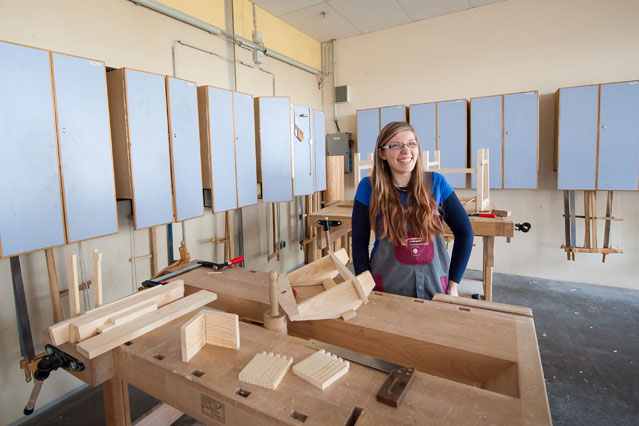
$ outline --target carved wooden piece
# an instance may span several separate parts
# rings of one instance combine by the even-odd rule
[[[180,329],[182,356],[182,361],[187,362],[207,344],[235,349],[239,349],[240,345],[239,326],[239,319],[237,315],[213,310],[202,310],[183,325]]]
[[[263,352],[255,355],[253,358],[239,374],[239,380],[248,383],[275,390],[283,379],[294,359],[277,354]]]
[[[340,318],[343,314],[356,309],[362,305],[362,300],[352,280],[348,280],[332,288],[297,304],[298,316],[289,317],[293,321],[301,321],[327,319]],[[376,285],[369,271],[365,272],[357,276],[357,278],[367,296]]]
[[[348,372],[350,365],[348,361],[345,361],[341,358],[329,353],[322,349],[294,366],[292,370],[295,374],[322,390],[324,390]]]

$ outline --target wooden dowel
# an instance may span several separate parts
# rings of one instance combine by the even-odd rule
[[[81,314],[79,291],[77,264],[77,256],[74,254],[68,254],[66,260],[67,273],[68,281],[69,301],[70,313],[70,317],[75,317]]]
[[[149,227],[150,237],[150,243],[151,263],[150,261],[151,276],[155,276],[157,274],[158,266],[157,246],[156,231],[156,227]]]
[[[53,311],[53,318],[55,324],[64,320],[61,306],[59,286],[57,276],[53,252],[51,248],[45,249],[45,254],[49,281],[51,302]]]
[[[94,307],[100,307],[103,303],[102,280],[102,270],[101,266],[102,258],[102,254],[96,249],[93,253],[93,272],[94,294]]]

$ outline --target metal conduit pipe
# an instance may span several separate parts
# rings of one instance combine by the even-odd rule
[[[334,121],[338,132],[341,132],[338,122],[337,115],[337,103],[335,97],[336,78],[335,63],[335,39],[331,39],[332,55],[332,63],[333,85],[333,103]]]
[[[172,8],[156,2],[152,0],[128,0],[135,4],[140,5],[196,27],[208,32],[214,35],[223,37],[232,41],[240,47],[250,50],[259,50],[265,53],[266,55],[290,65],[313,74],[321,78],[321,72],[300,62],[267,48],[260,46],[252,41],[236,35],[228,33],[218,27],[192,17]]]

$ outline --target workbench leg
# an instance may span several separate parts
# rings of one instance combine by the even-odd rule
[[[105,410],[106,426],[130,426],[131,424],[128,385],[125,381],[117,377],[113,377],[102,385]]]
[[[494,237],[490,236],[483,236],[483,281],[484,297],[486,301],[492,301],[492,281],[493,277],[494,255]]]

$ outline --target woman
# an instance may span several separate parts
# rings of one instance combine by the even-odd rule
[[[385,126],[378,136],[371,175],[362,179],[357,188],[352,217],[352,249],[355,274],[370,270],[376,282],[375,290],[430,300],[438,292],[457,296],[459,283],[466,267],[473,243],[473,233],[467,214],[452,189],[443,176],[437,173],[423,172],[420,150],[415,130],[407,122],[392,122]],[[442,216],[453,232],[455,240],[450,261],[444,240],[441,220]],[[371,228],[375,231],[376,238],[369,263],[368,251]]]

